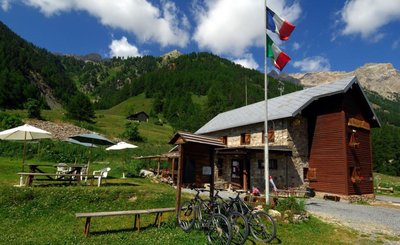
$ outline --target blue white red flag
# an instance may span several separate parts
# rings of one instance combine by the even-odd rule
[[[275,14],[272,10],[267,7],[267,29],[279,35],[280,39],[283,40],[288,40],[289,37],[292,32],[295,28],[295,26],[284,19]]]

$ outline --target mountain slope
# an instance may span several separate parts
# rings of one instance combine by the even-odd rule
[[[307,73],[303,73],[287,74],[286,77],[291,77],[299,81],[302,85],[307,86],[314,86],[323,83],[327,83],[341,78],[355,75],[358,79],[363,87],[368,90],[375,92],[380,95],[386,98],[393,100],[399,98],[400,92],[400,72],[394,68],[392,64],[384,63],[370,63],[358,68],[354,71],[350,72],[325,72]]]
[[[70,96],[76,93],[77,89],[67,75],[59,59],[54,55],[27,42],[14,33],[6,26],[0,22],[0,108],[23,108],[25,102],[30,98],[36,99],[51,108],[59,108],[60,104],[65,104]]]

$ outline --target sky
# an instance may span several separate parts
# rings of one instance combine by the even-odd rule
[[[149,55],[158,56],[175,49],[185,54],[193,52],[210,52],[246,67],[264,72],[265,14],[265,0],[0,0],[0,20],[21,37],[37,46],[56,53],[84,55],[90,53],[99,53],[103,58],[118,57],[129,57]],[[268,0],[267,5],[278,15],[296,26],[288,41],[280,41],[274,33],[267,32],[274,41],[291,59],[282,72],[288,73],[330,71],[351,71],[367,63],[391,63],[400,70],[400,0]],[[270,59],[268,60],[268,73],[273,67]]]

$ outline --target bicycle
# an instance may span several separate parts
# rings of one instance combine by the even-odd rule
[[[218,212],[223,214],[228,218],[231,223],[232,229],[232,243],[235,244],[239,244],[241,245],[245,243],[249,234],[249,224],[245,215],[236,211],[233,206],[230,202],[226,202],[219,194],[220,189],[215,189],[215,193],[213,199],[214,202],[217,202],[218,206]],[[218,202],[217,200],[219,200],[219,204]]]
[[[247,204],[239,197],[241,193],[237,192],[236,198],[229,197],[230,201],[228,203],[229,209],[237,211],[242,214],[246,217],[249,224],[249,229],[252,236],[257,240],[267,243],[271,241],[275,238],[276,234],[276,224],[273,218],[269,214],[262,210],[256,210],[252,207]]]
[[[200,198],[200,192],[204,192],[206,190],[195,189],[197,188],[191,188],[197,192],[195,196],[192,200],[186,201],[182,203],[178,212],[177,218],[179,226],[186,232],[188,232],[195,226],[196,220],[198,225],[196,227],[200,228],[206,233],[208,242],[212,244],[225,244],[227,245],[231,243],[232,235],[232,230],[230,222],[227,217],[219,213],[215,212],[216,208],[214,203],[204,200]]]

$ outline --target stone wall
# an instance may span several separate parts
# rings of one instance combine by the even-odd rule
[[[289,134],[288,143],[289,146],[292,150],[292,155],[291,160],[294,166],[298,173],[298,175],[290,176],[290,185],[296,186],[307,185],[304,182],[304,168],[308,168],[308,160],[309,156],[308,154],[309,150],[308,139],[308,123],[306,118],[298,116],[299,117],[292,118],[288,120],[288,130]]]
[[[303,168],[308,167],[308,149],[307,120],[302,117],[296,117],[287,119],[277,120],[269,123],[269,129],[274,128],[274,142],[269,142],[269,146],[285,146],[292,149],[292,156],[284,152],[270,152],[269,159],[275,159],[277,162],[277,168],[268,170],[273,178],[278,189],[289,187],[298,187],[304,185]],[[264,179],[264,167],[263,169],[264,156],[263,151],[254,151],[246,156],[240,155],[230,155],[224,156],[223,169],[222,176],[215,178],[219,180],[231,181],[231,168],[232,160],[237,159],[242,159],[244,163],[248,161],[250,170],[249,174],[250,182],[249,188],[255,186],[264,191],[265,182]],[[264,124],[260,123],[243,127],[230,129],[210,134],[210,136],[219,137],[227,136],[227,147],[242,147],[240,135],[244,133],[251,133],[251,140],[250,144],[244,146],[263,146],[262,139],[262,133],[264,130]]]

